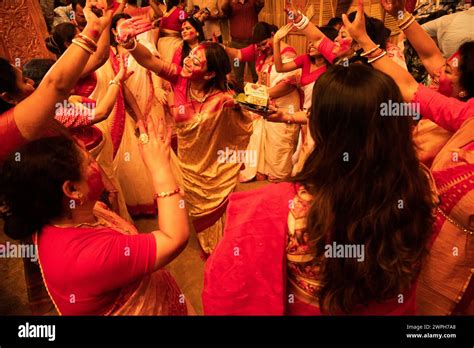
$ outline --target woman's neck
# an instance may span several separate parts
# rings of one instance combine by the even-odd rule
[[[192,49],[193,49],[199,45],[199,41],[196,39],[191,42],[188,42],[189,47]]]
[[[96,223],[97,221],[96,217],[93,214],[93,206],[80,206],[70,209],[70,215],[58,218],[52,220],[50,224],[55,225],[75,225],[87,223]]]
[[[189,87],[192,91],[193,95],[197,97],[202,97],[204,96],[212,90],[212,88],[207,88],[207,81],[201,80],[192,80],[194,81],[190,81],[190,87]]]

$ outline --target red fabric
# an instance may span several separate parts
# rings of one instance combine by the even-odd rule
[[[333,55],[333,52],[335,45],[333,41],[326,37],[324,37],[322,41],[320,43],[318,47],[318,50],[324,58],[332,64],[336,57],[334,53]]]
[[[89,97],[92,93],[96,87],[97,83],[97,77],[95,72],[92,72],[92,73],[78,80],[74,88],[71,93],[73,95],[79,95],[85,97]]]
[[[121,289],[138,281],[144,276],[153,272],[156,255],[156,244],[154,234],[126,235],[107,227],[95,227],[63,228],[51,226],[46,226],[39,235],[38,242],[38,248],[40,261],[47,287],[54,301],[63,315],[103,315],[111,308],[118,297]]]
[[[181,44],[176,50],[174,54],[171,62],[172,64],[176,64],[178,66],[182,66],[181,62],[182,58],[182,53],[183,47]]]
[[[286,257],[287,225],[290,202],[296,195],[296,187],[290,183],[271,184],[256,190],[231,194],[227,212],[226,225],[223,238],[205,265],[204,288],[202,297],[205,315],[319,315],[320,311],[317,307],[303,303],[297,299],[294,304],[288,305],[286,272],[287,262]],[[352,314],[365,315],[411,315],[415,313],[415,285],[404,294],[403,304],[397,303],[399,298],[381,303],[370,303],[368,307],[359,308]]]
[[[27,140],[23,137],[18,128],[14,119],[14,108],[12,108],[0,115],[0,162],[2,162],[16,149],[27,143]]]
[[[229,17],[230,36],[234,40],[249,40],[252,36],[252,32],[253,28],[258,21],[258,17],[259,9],[258,11],[255,4],[255,0],[249,0],[242,4],[239,2],[232,2],[231,5],[232,11]]]
[[[176,7],[170,15],[165,17],[162,17],[160,24],[160,28],[180,32],[183,21],[188,17],[187,13],[181,8],[180,7]]]
[[[244,48],[240,49],[241,57],[243,62],[249,62],[256,61],[256,45],[254,44],[252,44]]]
[[[222,216],[225,212],[228,204],[228,197],[224,202],[219,205],[215,210],[208,214],[204,216],[197,218],[192,221],[194,228],[197,233],[201,232],[215,224]]]
[[[327,70],[325,65],[311,72],[311,61],[309,55],[305,54],[306,55],[300,55],[293,60],[297,67],[302,69],[301,81],[301,85],[304,86],[314,82]]]
[[[454,133],[457,131],[466,120],[474,116],[474,98],[469,99],[467,102],[463,102],[455,98],[445,96],[421,84],[419,85],[412,102],[420,105],[420,113],[423,117],[431,120],[443,128]]]
[[[96,101],[92,99],[86,97],[82,97],[81,100],[82,107],[73,103],[68,102],[66,108],[62,107],[56,109],[55,115],[55,119],[60,123],[66,128],[72,128],[70,129],[85,127],[90,126],[93,120],[94,115],[93,113],[96,106]]]
[[[283,315],[285,311],[286,284],[284,275],[286,271],[286,263],[285,254],[287,219],[289,208],[287,201],[294,197],[296,192],[294,186],[288,183],[268,185],[260,189],[232,194],[228,205],[224,237],[206,263],[204,281],[203,299],[204,313],[208,315]]]

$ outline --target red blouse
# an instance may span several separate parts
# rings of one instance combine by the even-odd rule
[[[38,247],[39,259],[48,290],[58,308],[63,315],[103,315],[110,311],[120,296],[122,289],[132,287],[144,276],[153,272],[156,255],[156,243],[154,235],[150,233],[133,235],[124,234],[110,227],[99,226],[95,227],[65,227],[45,226],[39,235],[38,240]]]

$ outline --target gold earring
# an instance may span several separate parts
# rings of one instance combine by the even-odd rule
[[[461,98],[465,98],[467,95],[466,91],[462,91],[458,93],[458,96]]]

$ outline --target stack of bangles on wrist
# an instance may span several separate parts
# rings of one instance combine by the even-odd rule
[[[134,38],[128,41],[120,43],[122,47],[126,49],[130,52],[135,50],[137,48],[138,40],[137,40]]]
[[[295,22],[293,23],[295,27],[299,30],[303,30],[309,25],[310,21],[308,17],[304,15],[299,12],[297,12],[301,15],[301,19],[297,22]]]
[[[405,30],[415,21],[415,17],[407,12],[405,12],[402,19],[398,20],[398,25],[400,29],[400,30],[404,31]]]
[[[72,40],[72,43],[75,44],[80,47],[87,52],[92,55],[97,49],[97,44],[90,38],[84,34],[80,33]]]
[[[370,64],[381,58],[387,54],[388,53],[384,50],[380,48],[380,45],[376,45],[375,47],[371,49],[360,54],[361,57],[365,57],[369,60],[367,62]]]
[[[180,193],[181,189],[179,187],[172,191],[168,191],[157,193],[155,193],[153,197],[155,201],[156,200],[159,198],[163,198],[172,196],[176,194]]]

